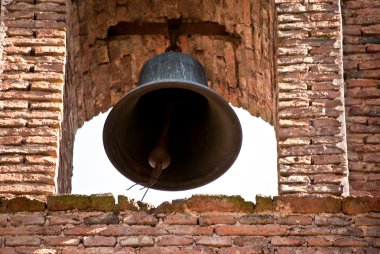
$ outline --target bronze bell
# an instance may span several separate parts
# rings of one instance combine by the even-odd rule
[[[204,68],[197,60],[183,53],[169,51],[153,58],[146,62],[140,73],[138,87],[131,91],[114,106],[106,121],[103,132],[103,140],[106,153],[112,163],[120,173],[134,182],[146,187],[161,190],[185,190],[195,188],[206,184],[216,179],[228,170],[235,160],[240,150],[242,139],[241,127],[238,118],[226,100],[208,87]]]

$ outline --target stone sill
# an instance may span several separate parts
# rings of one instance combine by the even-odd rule
[[[156,208],[142,202],[130,200],[124,196],[119,196],[117,205],[112,194],[102,194],[98,195],[52,195],[47,197],[47,202],[29,199],[24,197],[19,197],[11,199],[0,199],[0,213],[29,212],[56,211],[68,211],[72,210],[87,211],[101,211],[124,212],[122,211],[147,212],[153,214],[168,214],[176,212],[182,213],[195,212],[229,212],[252,213],[270,212],[290,214],[291,213],[307,214],[326,213],[342,213],[350,215],[372,212],[380,212],[380,197],[374,197],[370,196],[362,197],[357,197],[351,196],[342,198],[329,196],[277,196],[273,198],[260,196],[256,196],[256,203],[248,202],[239,196],[221,196],[199,195],[193,196],[189,199],[175,200],[171,203],[165,202]]]

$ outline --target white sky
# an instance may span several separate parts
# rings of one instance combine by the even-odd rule
[[[163,202],[190,197],[194,194],[208,194],[239,195],[248,201],[255,201],[255,196],[258,194],[269,196],[273,196],[277,195],[277,150],[276,146],[274,128],[262,120],[252,116],[245,110],[234,108],[238,116],[242,126],[243,132],[243,139],[242,148],[238,157],[234,164],[226,173],[216,180],[204,186],[194,189],[186,191],[165,191],[149,190],[143,201],[152,205],[157,206]],[[116,197],[119,195],[125,195],[131,199],[140,200],[146,190],[141,190],[139,185],[128,191],[126,190],[134,183],[123,176],[116,170],[106,156],[103,145],[102,136],[103,126],[108,113],[104,113],[85,123],[82,128],[78,130],[74,146],[74,167],[72,185],[72,194],[82,194],[111,193]]]

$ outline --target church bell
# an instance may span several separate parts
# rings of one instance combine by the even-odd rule
[[[103,140],[106,153],[108,157],[117,170],[126,177],[136,183],[149,188],[172,191],[192,189],[206,184],[216,179],[228,170],[237,157],[240,150],[242,139],[242,132],[238,118],[226,100],[208,87],[204,68],[197,60],[190,56],[179,52],[170,51],[159,55],[147,61],[140,72],[138,86],[122,98],[112,109],[106,121],[103,132]]]

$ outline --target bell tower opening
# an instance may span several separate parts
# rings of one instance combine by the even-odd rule
[[[185,191],[161,191],[152,189],[148,191],[143,201],[156,206],[166,201],[171,201],[177,199],[187,198],[197,194],[212,195],[239,195],[248,201],[254,201],[256,195],[260,195],[273,196],[277,195],[277,153],[275,132],[273,127],[259,118],[254,117],[244,110],[240,108],[233,108],[238,117],[242,127],[243,135],[243,141],[239,156],[231,168],[226,171],[221,177],[201,187]],[[104,150],[103,145],[102,135],[104,123],[110,111],[95,117],[91,120],[85,123],[77,132],[74,145],[72,189],[72,194],[82,194],[111,193],[116,196],[123,195],[131,199],[139,200],[143,197],[145,190],[142,186],[138,185],[128,190],[135,183],[122,175],[116,170],[107,157]]]

